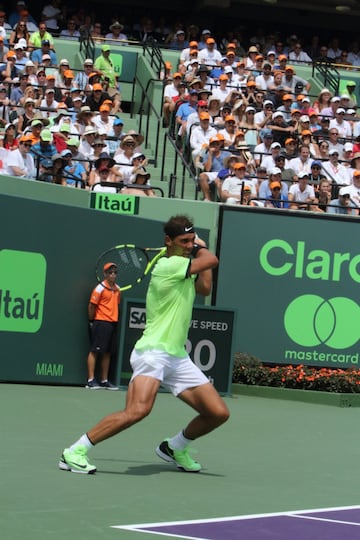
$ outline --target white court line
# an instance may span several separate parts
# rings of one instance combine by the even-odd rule
[[[343,524],[347,525],[360,526],[360,522],[352,522],[340,520],[330,519],[323,518],[303,515],[288,514],[289,517],[292,517],[300,519],[311,520],[316,521],[320,521],[338,524]]]
[[[360,509],[360,505],[355,505],[349,506],[323,508],[281,512],[256,514],[245,515],[214,518],[194,520],[148,523],[125,525],[115,525],[110,527],[113,528],[135,531],[142,529],[153,527],[160,527],[180,525],[226,522],[241,520],[259,519],[263,518],[287,516],[300,517],[308,517],[306,516],[300,516],[300,514],[309,514],[321,512],[330,512]],[[169,536],[176,536],[179,538],[183,538],[193,540],[198,540],[197,537],[182,536],[152,531],[141,530],[140,532]],[[360,523],[354,523],[354,525],[360,525]],[[343,522],[347,524],[351,522]],[[325,520],[327,518],[321,518]],[[336,522],[335,520],[330,520]]]

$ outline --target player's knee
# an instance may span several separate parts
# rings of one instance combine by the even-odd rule
[[[228,409],[224,403],[223,406],[219,407],[214,413],[213,418],[216,425],[217,426],[219,426],[226,422],[229,418],[230,417],[230,413]]]

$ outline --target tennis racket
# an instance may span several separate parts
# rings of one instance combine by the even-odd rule
[[[103,283],[104,279],[104,275],[103,268],[106,263],[111,262],[117,264],[117,275],[116,282],[121,291],[129,290],[135,285],[141,282],[150,272],[159,259],[166,253],[166,247],[156,248],[143,248],[130,244],[124,244],[115,246],[101,254],[98,258],[96,265],[96,278],[99,283]]]

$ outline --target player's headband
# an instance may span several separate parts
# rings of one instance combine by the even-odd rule
[[[172,239],[180,235],[192,233],[195,233],[195,230],[192,224],[188,226],[175,226],[168,228],[167,227],[166,234]]]

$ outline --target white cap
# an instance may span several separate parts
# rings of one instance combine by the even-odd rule
[[[270,149],[279,148],[281,148],[281,146],[279,142],[274,142],[270,145]]]
[[[336,112],[337,114],[344,113],[345,115],[345,109],[341,107],[337,109],[336,108]]]
[[[350,109],[346,109],[348,110],[346,111],[349,116],[349,114],[351,115],[356,113],[355,109],[349,108]]]
[[[349,142],[348,142],[344,144],[344,151],[352,151],[353,149],[353,144]]]
[[[298,177],[299,179],[303,178],[310,175],[309,174],[309,173],[303,170],[298,173]]]
[[[280,117],[284,118],[283,113],[279,111],[276,111],[273,115],[272,117],[275,118]]]
[[[224,69],[224,73],[233,73],[233,70],[231,66],[226,66]]]
[[[302,100],[302,103],[306,102],[310,103],[310,99],[308,97],[304,97]]]
[[[339,194],[341,196],[348,195],[352,194],[350,192],[350,188],[346,186],[345,186],[341,188],[340,187]]]
[[[273,102],[270,100],[265,100],[263,103],[264,108],[266,105],[270,105],[274,106]]]
[[[247,108],[246,106],[245,112],[254,111],[257,109],[253,108],[255,107],[249,106]]]
[[[278,167],[274,167],[270,170],[269,174],[271,175],[275,175],[280,174],[281,176],[282,172],[281,169]]]
[[[335,154],[335,153],[339,154],[339,150],[337,148],[333,148],[329,150],[329,156]]]
[[[14,46],[14,50],[23,49],[23,45],[18,42],[18,44],[17,42]]]
[[[330,102],[331,100],[331,104],[332,103],[340,101],[340,97],[338,96],[333,96],[335,97],[331,98]]]
[[[276,57],[276,52],[272,50],[271,50],[267,52],[267,56],[271,55],[275,55]]]
[[[310,119],[308,115],[304,115],[300,116],[300,122],[310,122]]]
[[[340,97],[340,99],[350,99],[349,95],[347,94],[341,94]]]

